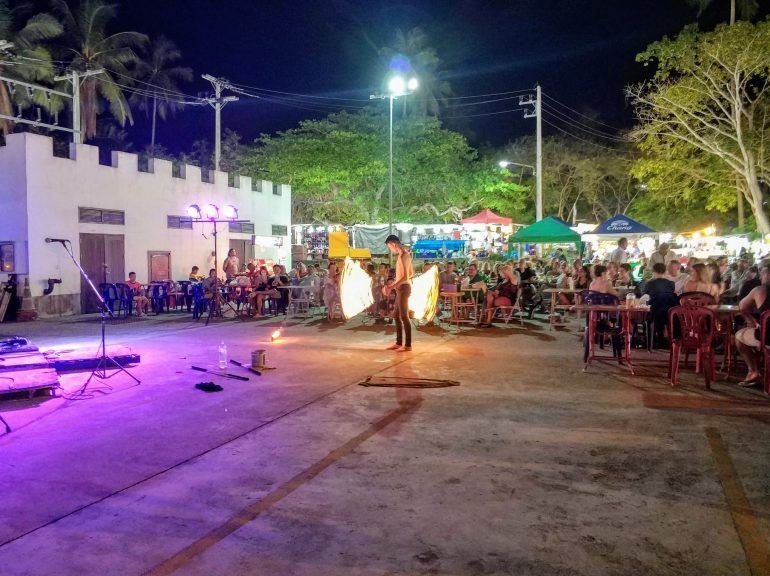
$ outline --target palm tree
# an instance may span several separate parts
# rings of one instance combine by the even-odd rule
[[[730,24],[733,25],[736,21],[736,14],[739,12],[744,19],[751,19],[757,13],[759,6],[757,0],[730,0]],[[713,3],[713,0],[687,0],[687,3],[698,9],[698,17]]]
[[[84,139],[93,137],[96,133],[97,116],[103,111],[103,101],[107,104],[113,117],[123,127],[127,121],[134,122],[122,88],[130,85],[132,80],[130,67],[139,61],[136,51],[148,42],[147,36],[137,32],[127,31],[108,34],[106,29],[117,13],[116,6],[99,0],[80,0],[73,9],[66,0],[52,0],[54,12],[63,24],[65,44],[61,48],[61,54],[71,67],[78,70],[102,70],[99,74],[89,76],[82,81],[80,89],[81,113],[81,123]]]
[[[442,79],[441,62],[435,50],[428,45],[428,36],[419,28],[414,28],[404,34],[401,30],[397,30],[393,45],[380,49],[380,54],[390,69],[406,67],[411,69],[403,72],[413,72],[418,79],[419,83],[418,97],[411,99],[404,98],[404,110],[406,113],[407,101],[412,112],[418,115],[438,115],[441,107],[445,106],[447,102],[447,97],[451,95],[451,89],[449,83]]]
[[[29,2],[23,2],[11,9],[7,0],[0,0],[0,39],[10,43],[13,56],[0,58],[0,74],[19,80],[30,82],[51,82],[55,73],[50,54],[44,43],[62,34],[62,27],[54,17],[46,13],[33,14],[33,5]],[[0,114],[13,116],[13,107],[14,101],[22,106],[28,105],[31,101],[50,110],[50,101],[46,99],[44,93],[34,90],[29,96],[25,90],[18,90],[13,97],[6,83],[0,81]],[[12,130],[13,122],[0,119],[0,133],[7,134]]]
[[[149,157],[154,157],[156,132],[156,122],[158,115],[162,121],[183,107],[181,103],[178,84],[182,82],[190,82],[193,78],[192,68],[179,66],[175,64],[182,57],[181,53],[174,43],[162,36],[154,41],[146,58],[138,62],[133,71],[133,77],[141,83],[141,92],[136,92],[129,101],[138,103],[138,108],[148,114],[151,109],[152,119],[151,140],[149,152]]]

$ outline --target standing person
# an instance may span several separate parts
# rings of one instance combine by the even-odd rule
[[[387,238],[385,243],[389,250],[397,255],[395,280],[388,284],[389,290],[395,290],[396,294],[395,312],[396,332],[396,343],[387,349],[403,352],[411,350],[411,324],[409,318],[408,302],[411,291],[411,282],[414,275],[411,255],[404,247],[397,236],[391,234]]]
[[[610,258],[610,262],[619,265],[627,262],[628,256],[626,249],[628,245],[628,242],[626,238],[620,238],[617,243],[618,247],[611,253]]]
[[[649,265],[652,266],[656,263],[662,263],[665,265],[672,260],[678,260],[678,256],[674,252],[669,249],[669,245],[665,242],[660,244],[659,248],[651,254],[649,261]]]
[[[227,280],[233,279],[237,274],[240,268],[239,260],[234,249],[231,248],[228,253],[228,255],[223,264],[223,270],[225,274]]]

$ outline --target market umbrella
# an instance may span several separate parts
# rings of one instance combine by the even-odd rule
[[[509,243],[519,243],[523,244],[528,243],[532,244],[543,243],[557,244],[562,243],[570,243],[575,244],[579,247],[581,240],[581,236],[567,225],[560,219],[553,217],[547,217],[529,226],[519,230],[509,238]]]
[[[500,216],[488,209],[485,209],[475,215],[461,220],[461,224],[483,224],[492,225],[497,224],[505,226],[510,226],[512,223],[512,219]]]
[[[601,223],[593,230],[592,234],[601,235],[610,235],[614,236],[629,235],[635,235],[654,234],[656,231],[645,225],[623,214],[618,214]]]

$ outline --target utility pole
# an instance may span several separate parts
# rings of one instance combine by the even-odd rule
[[[82,81],[91,76],[102,73],[103,69],[87,70],[82,74],[75,70],[71,70],[69,75],[57,76],[53,80],[58,81],[68,80],[72,85],[72,119],[73,141],[76,144],[82,144],[83,140],[81,124],[80,86]]]
[[[222,88],[229,88],[229,84],[227,80],[206,74],[202,74],[202,78],[210,82],[214,88],[215,94],[213,98],[208,98],[207,101],[215,110],[215,169],[220,171],[221,147],[221,110],[227,103],[239,100],[238,97],[233,96],[221,97]]]
[[[524,114],[524,118],[536,117],[536,164],[534,172],[536,179],[536,196],[535,200],[536,208],[536,221],[543,220],[543,201],[542,176],[543,172],[542,159],[542,92],[539,83],[536,87],[536,95],[534,100],[531,95],[521,97],[519,101],[519,106],[534,106],[534,110],[527,110]]]
[[[536,174],[536,221],[543,220],[543,201],[542,178],[543,171],[542,164],[542,93],[539,83],[536,87]]]

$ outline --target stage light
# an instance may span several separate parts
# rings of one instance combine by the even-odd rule
[[[193,219],[201,219],[201,210],[199,205],[195,204],[192,204],[187,207],[186,212],[187,216]]]
[[[232,205],[223,205],[221,212],[223,218],[228,219],[236,220],[238,217],[238,210]]]
[[[219,215],[219,211],[217,206],[213,204],[207,204],[202,208],[203,217],[210,219],[217,219]]]

